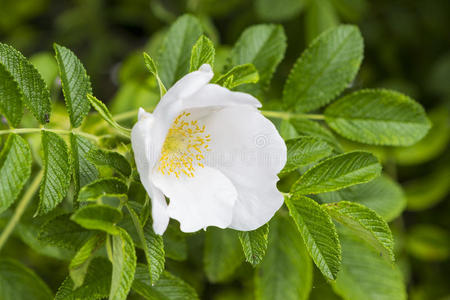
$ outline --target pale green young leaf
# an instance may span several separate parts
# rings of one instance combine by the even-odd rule
[[[165,260],[165,256],[163,240],[162,236],[158,235],[153,231],[152,226],[152,222],[148,222],[143,226],[141,221],[139,217],[133,209],[129,206],[127,206],[131,216],[137,232],[139,236],[140,242],[144,251],[147,262],[147,267],[149,274],[151,284],[155,284],[158,280],[161,274],[164,269]]]
[[[37,276],[34,272],[17,261],[3,258],[4,259],[0,259],[0,299],[5,300],[27,300],[31,299],[36,300],[49,300],[53,299],[53,294],[50,289],[42,279]]]
[[[300,13],[304,7],[307,1],[303,0],[279,0],[275,1],[269,0],[257,0],[254,2],[256,12],[261,19],[269,21],[285,21],[291,19]]]
[[[35,215],[42,215],[47,213],[54,209],[64,198],[66,196],[70,182],[70,168],[68,148],[64,140],[53,132],[42,130],[42,144],[44,156],[43,158],[44,168],[44,177],[41,184],[39,205]]]
[[[389,300],[402,300],[406,299],[406,293],[401,272],[395,265],[381,257],[377,251],[353,234],[340,230],[339,235],[342,245],[343,254],[342,269],[338,274],[337,279],[333,287],[338,294],[345,299]]]
[[[270,223],[270,228],[267,251],[266,255],[256,270],[255,275],[255,298],[258,300],[270,300],[274,299],[293,300],[307,300],[311,290],[313,281],[313,266],[309,255],[303,242],[300,234],[291,220],[286,216],[274,216]]]
[[[205,272],[210,282],[222,282],[229,278],[241,264],[244,258],[237,232],[233,230],[229,229],[224,230],[213,227],[209,227],[206,232],[204,254],[204,258],[203,256]]]
[[[99,173],[95,165],[90,162],[87,158],[87,154],[93,149],[94,149],[94,145],[90,141],[83,137],[76,134],[71,133],[70,138],[71,152],[70,150],[75,192],[75,197],[76,199],[79,191],[82,187],[98,178]]]
[[[387,223],[374,211],[358,203],[346,201],[336,202],[338,203],[325,204],[323,205],[327,210],[333,219],[346,226],[363,239],[373,246],[378,252],[383,254],[386,258],[393,261],[395,259],[393,251],[394,243],[393,236]]]
[[[0,114],[4,115],[7,120],[12,127],[18,127],[23,114],[22,95],[16,82],[9,72],[5,68],[1,63],[0,66]]]
[[[334,280],[341,266],[341,248],[335,226],[327,212],[317,203],[313,200],[307,197],[299,195],[294,195],[284,201],[288,207],[290,214],[293,218],[303,238],[307,249],[316,265],[325,277],[331,280]]]
[[[108,297],[111,283],[111,277],[112,271],[110,262],[103,258],[94,258],[88,268],[83,285],[77,288],[76,288],[74,283],[70,277],[66,277],[56,294],[55,300],[99,300]]]
[[[215,49],[213,44],[211,40],[204,35],[202,35],[197,41],[194,45],[192,49],[190,61],[190,68],[189,72],[195,71],[199,69],[202,64],[209,64],[212,68],[214,64],[215,53]]]
[[[231,52],[231,61],[232,65],[253,64],[256,68],[259,74],[259,82],[257,83],[256,90],[264,90],[269,86],[272,76],[281,60],[283,59],[287,44],[286,43],[286,37],[282,25],[262,24],[249,27],[243,32],[233,48]]]
[[[110,178],[104,178],[96,180],[85,186],[80,190],[78,197],[78,201],[94,201],[104,196],[119,197],[125,197],[127,192],[128,188],[125,182],[115,177]]]
[[[54,44],[55,55],[59,70],[62,86],[62,88],[67,108],[72,126],[76,128],[80,126],[84,118],[88,113],[90,109],[90,104],[87,95],[92,93],[91,85],[89,77],[83,65],[72,51],[64,47],[57,44]]]
[[[131,288],[136,270],[136,262],[137,260],[133,241],[127,232],[124,229],[120,228],[119,235],[112,236],[112,248],[113,252],[112,261],[113,268],[112,269],[112,276],[111,287],[109,297],[110,300],[125,300]]]
[[[291,193],[311,194],[315,194],[333,191],[345,188],[350,186],[367,182],[375,178],[380,175],[382,167],[375,156],[368,152],[358,151],[354,151],[334,156],[327,159],[314,166],[304,173],[296,183],[291,187]]]
[[[114,151],[109,151],[101,149],[95,148],[97,149],[91,149],[87,155],[87,159],[96,165],[102,165],[112,167],[126,177],[129,177],[131,174],[131,168],[129,163],[125,157],[118,153]]]
[[[253,64],[245,64],[239,65],[234,67],[226,73],[220,76],[215,82],[217,84],[227,88],[231,89],[240,85],[250,83],[254,83],[258,82],[259,78],[258,72]]]
[[[363,90],[345,96],[327,107],[325,114],[327,124],[334,130],[343,136],[351,140],[363,143],[378,145],[401,146],[408,146],[414,144],[425,136],[430,128],[431,124],[426,115],[421,105],[408,97],[397,92],[385,90]]]
[[[194,45],[203,32],[202,27],[198,19],[190,15],[183,15],[174,22],[170,28],[164,40],[158,60],[159,64],[159,74],[162,81],[166,87],[170,87],[179,79],[183,76],[188,73],[191,50]]]
[[[287,173],[292,171],[300,167],[305,166],[311,164],[331,155],[332,147],[325,141],[318,138],[313,137],[309,136],[302,136],[302,137],[286,140],[287,152],[287,161],[281,173]]]
[[[80,287],[83,283],[89,267],[90,263],[93,258],[93,253],[103,244],[105,240],[104,235],[98,234],[88,239],[84,245],[80,248],[72,259],[69,266],[69,274],[74,284],[74,288]]]
[[[23,96],[22,98],[23,102],[41,124],[44,124],[49,122],[51,110],[50,93],[44,81],[39,73],[36,69],[19,51],[8,45],[0,43],[0,62],[15,80]]]
[[[146,299],[151,300],[194,300],[199,299],[195,289],[182,280],[166,271],[162,272],[160,279],[153,285],[151,282],[147,268],[144,264],[137,264],[135,276],[133,283],[132,289]]]
[[[383,175],[369,182],[362,184],[353,186],[337,191],[317,195],[321,201],[328,203],[338,202],[344,200],[355,202],[363,205],[373,210],[387,221],[389,222],[400,215],[406,206],[406,201],[404,193],[400,185],[393,180],[386,176]]]
[[[122,212],[118,209],[108,205],[93,204],[81,207],[71,216],[71,220],[77,223],[83,227],[88,229],[97,230],[101,230],[113,235],[118,235],[120,231],[116,224],[118,222],[122,219]]]
[[[2,150],[0,153],[0,214],[4,211],[16,200],[25,184],[30,176],[31,172],[32,158],[30,149],[26,141],[18,135],[14,134],[11,134],[3,146]]]
[[[151,57],[146,53],[144,52],[143,54],[144,58],[144,62],[147,68],[152,74],[156,79],[159,86],[160,92],[160,96],[162,97],[167,91],[159,76],[157,68],[155,63]]]
[[[290,122],[293,126],[299,135],[304,136],[310,136],[324,140],[338,152],[342,152],[342,148],[333,133],[323,126],[316,121],[305,119],[291,119]]]
[[[95,233],[87,230],[80,226],[76,223],[70,220],[70,214],[65,214],[56,217],[50,220],[43,225],[40,230],[39,234],[38,239],[46,243],[60,247],[73,250],[78,249],[89,240]]]
[[[268,223],[255,230],[251,231],[243,231],[239,232],[239,237],[244,253],[247,262],[251,263],[254,266],[258,265],[263,259],[266,252],[268,240],[269,229],[269,225]]]
[[[109,111],[105,104],[93,96],[89,94],[88,93],[87,97],[90,102],[92,106],[100,115],[104,120],[114,128],[121,134],[127,137],[129,137],[131,132],[131,130],[122,126],[116,122],[113,118],[112,114]]]
[[[363,41],[360,33],[357,27],[352,25],[342,25],[326,31],[316,38],[302,54],[291,71],[283,90],[283,100],[286,106],[295,110],[305,112],[317,109],[328,103],[345,89],[352,81],[356,75],[363,57]]]

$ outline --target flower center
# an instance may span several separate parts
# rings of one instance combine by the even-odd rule
[[[162,148],[158,169],[163,175],[175,175],[178,179],[182,173],[189,177],[194,177],[194,173],[197,166],[202,168],[205,166],[201,163],[205,158],[203,153],[209,150],[210,135],[205,133],[205,125],[202,126],[198,125],[198,120],[189,120],[190,113],[183,112],[175,119],[167,135]]]

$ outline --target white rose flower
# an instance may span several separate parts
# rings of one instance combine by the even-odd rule
[[[214,75],[210,66],[205,64],[197,71],[188,74],[181,79],[164,95],[152,114],[146,112],[141,108],[138,115],[138,121],[132,129],[131,140],[138,172],[141,180],[152,201],[153,229],[158,234],[164,234],[170,218],[179,220],[182,232],[194,232],[209,226],[247,231],[256,229],[269,221],[283,203],[283,195],[277,189],[278,174],[286,162],[286,146],[273,124],[256,109],[261,106],[260,102],[251,95],[240,92],[234,92],[215,84],[208,84]],[[169,198],[168,204],[165,197]]]

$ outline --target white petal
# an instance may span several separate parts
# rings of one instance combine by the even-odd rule
[[[253,230],[265,224],[283,204],[283,196],[277,189],[276,184],[279,179],[277,175],[284,166],[286,159],[286,145],[273,124],[255,109],[248,107],[228,107],[213,113],[202,121],[211,137],[211,150],[207,155],[207,165],[217,168],[231,180],[238,193],[238,199],[234,207],[233,218],[230,227],[239,230]]]
[[[154,123],[154,119],[152,115],[146,112],[142,109],[139,110],[139,120],[133,127],[131,135],[131,140],[137,168],[142,183],[150,197],[152,202],[152,207],[153,227],[155,232],[161,235],[165,230],[169,222],[169,216],[167,210],[167,204],[164,196],[161,191],[156,188],[152,183],[150,179],[151,171],[155,162],[155,157],[150,150],[152,138],[150,133]]]
[[[230,180],[219,171],[205,166],[196,170],[194,177],[181,176],[179,179],[172,175],[163,175],[159,171],[155,171],[152,178],[155,185],[163,191],[165,195],[171,199],[168,208],[169,215],[180,222],[180,229],[184,232],[194,232],[209,226],[216,226],[221,228],[225,228],[229,226],[232,220],[233,209],[237,196],[236,190]]]

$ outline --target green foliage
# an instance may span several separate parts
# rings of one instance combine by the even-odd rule
[[[98,175],[98,171],[94,164],[91,163],[87,158],[87,154],[92,150],[94,146],[85,138],[79,135],[71,133],[70,136],[70,145],[71,149],[70,153],[71,157],[71,168],[73,172],[73,179],[76,193],[75,198],[81,187],[97,179]]]
[[[190,61],[190,67],[189,72],[195,71],[199,69],[201,65],[205,64],[209,64],[212,68],[214,64],[215,53],[215,49],[213,44],[211,40],[206,37],[207,36],[202,35],[197,41],[192,48],[191,56]]]
[[[41,215],[49,212],[52,210],[63,200],[67,193],[70,182],[70,167],[68,149],[64,140],[53,132],[42,130],[42,144],[44,156],[43,158],[44,166],[44,177],[41,184],[40,193],[40,199],[38,208],[36,212],[37,215]]]
[[[0,261],[0,299],[9,300],[7,299],[27,300],[31,299],[42,300],[48,300],[53,299],[52,293],[48,286],[31,270],[14,260],[1,258]]]
[[[294,17],[304,8],[306,0],[280,0],[276,1],[266,0],[256,0],[254,5],[256,12],[261,19],[271,21],[281,21],[290,19]]]
[[[143,54],[144,58],[144,62],[147,68],[157,80],[160,91],[160,96],[162,97],[166,92],[167,91],[158,74],[158,71],[155,63],[151,57],[146,53],[144,52]]]
[[[95,165],[112,167],[126,177],[129,177],[131,174],[131,168],[129,163],[125,157],[118,153],[114,151],[110,151],[99,149],[91,149],[87,154],[87,159]]]
[[[60,77],[65,100],[71,123],[73,127],[79,127],[90,109],[90,104],[87,98],[87,94],[91,94],[92,92],[90,80],[83,65],[71,50],[57,44],[54,44],[55,56],[58,63]]]
[[[160,68],[160,77],[165,86],[169,87],[189,71],[189,66],[191,50],[194,45],[203,32],[202,26],[196,18],[190,15],[185,15],[177,19],[177,20],[170,28],[164,40],[158,60]]]
[[[307,299],[312,287],[313,276],[312,271],[312,263],[305,246],[299,233],[292,221],[286,217],[280,215],[273,218],[270,223],[270,229],[266,256],[258,267],[255,273],[255,298],[259,300],[283,299],[290,300],[299,300]]]
[[[26,141],[16,134],[11,134],[8,138],[1,151],[0,156],[0,214],[4,211],[16,200],[25,184],[30,176],[32,160],[30,149]]]
[[[291,190],[293,193],[310,194],[315,194],[333,191],[369,181],[380,175],[381,170],[381,166],[375,156],[368,152],[358,151],[354,151],[332,157],[321,162],[313,167],[303,174],[297,182],[292,186]]]
[[[278,65],[283,58],[287,46],[286,42],[286,38],[283,27],[276,25],[270,25],[264,24],[249,27],[243,32],[233,48],[231,52],[231,61],[232,65],[252,64],[256,67],[260,79],[256,88],[250,91],[256,91],[258,92],[267,89],[271,79]]]
[[[313,163],[318,161],[330,155],[333,149],[323,140],[312,137],[304,136],[295,139],[291,139],[286,141],[287,151],[287,160],[286,164],[281,173],[285,173],[290,172],[302,166],[306,166]]]
[[[133,241],[126,231],[120,228],[119,234],[112,237],[112,278],[109,299],[114,300],[126,299],[132,285],[136,268],[136,255]]]
[[[421,260],[430,262],[446,261],[450,255],[450,239],[446,230],[437,226],[420,224],[411,228],[406,240],[406,250],[414,257]]]
[[[254,266],[258,265],[263,259],[266,252],[268,240],[269,229],[269,225],[268,223],[255,230],[251,231],[238,232],[239,237],[244,253],[247,262],[251,263]]]
[[[355,77],[361,63],[363,55],[363,41],[360,33],[357,27],[349,25],[344,25],[328,30],[314,40],[297,61],[290,74],[283,91],[283,100],[286,106],[295,110],[305,112],[317,109],[328,103],[345,89]]]
[[[175,260],[181,261],[186,260],[187,256],[187,244],[185,236],[173,223],[169,223],[168,227],[165,232],[163,240],[164,244],[164,249],[166,257]]]
[[[305,22],[305,30],[306,40],[310,42],[320,34],[326,30],[333,27],[339,25],[338,16],[333,4],[339,0],[317,0],[309,3],[308,11],[306,11]]]
[[[18,126],[21,120],[23,112],[23,107],[21,99],[22,95],[17,84],[14,79],[1,63],[0,66],[0,113],[3,114],[8,121],[11,126],[16,127]]]
[[[228,279],[242,263],[244,258],[237,232],[229,229],[221,230],[214,227],[209,227],[206,232],[204,255],[204,266],[206,275],[211,282],[222,282]]]
[[[117,178],[113,177],[111,178],[105,178],[99,179],[85,186],[81,189],[78,197],[78,201],[94,201],[104,196],[118,197],[122,197],[126,196],[128,188],[125,182]]]
[[[22,94],[22,100],[26,106],[40,123],[44,124],[49,122],[51,109],[50,94],[43,79],[35,68],[19,51],[8,45],[0,43],[0,63],[10,74],[16,82]]]
[[[394,252],[393,254],[394,242],[393,237],[388,225],[383,219],[372,210],[360,204],[346,201],[341,201],[341,202],[323,205],[333,218],[353,231],[359,236],[373,246],[379,252],[384,254],[389,260],[394,260]]]
[[[333,147],[335,151],[341,152],[341,146],[331,131],[326,128],[318,123],[307,119],[291,119],[290,122],[298,133],[303,136],[310,136],[318,138],[326,142]]]
[[[97,230],[101,230],[113,235],[119,234],[120,230],[115,224],[122,218],[122,212],[116,208],[106,205],[95,204],[81,207],[71,216],[71,220],[77,223],[83,227],[89,229]]]
[[[414,144],[425,136],[431,126],[422,107],[407,96],[401,94],[396,92],[384,90],[364,90],[353,93],[342,98],[329,106],[325,111],[326,120],[328,125],[337,132],[347,138],[358,142],[377,145],[404,146],[408,146]]]
[[[324,209],[313,200],[307,197],[295,195],[285,200],[288,207],[290,214],[293,218],[302,236],[309,253],[317,266],[325,277],[334,281],[341,265],[341,248],[335,227],[330,217]]]
[[[243,84],[254,83],[259,82],[259,76],[258,72],[253,64],[245,64],[239,65],[234,67],[226,73],[220,76],[215,82],[216,84],[220,85],[229,89],[233,89],[233,88]]]
[[[143,297],[150,300],[182,300],[186,299],[193,300],[198,299],[196,291],[190,286],[182,280],[178,278],[166,271],[162,272],[160,279],[153,285],[151,282],[148,271],[146,266],[142,264],[138,264],[136,268],[135,280],[134,280],[132,288]]]

